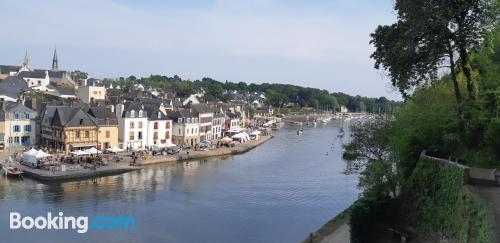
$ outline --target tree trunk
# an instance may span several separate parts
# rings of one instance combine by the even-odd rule
[[[459,48],[459,52],[461,61],[461,65],[462,71],[466,77],[467,85],[468,96],[469,100],[475,100],[475,88],[474,81],[472,76],[472,72],[470,66],[469,59],[469,55],[465,47],[461,46]]]
[[[456,100],[457,104],[458,120],[458,128],[461,133],[464,129],[463,112],[463,108],[462,97],[459,85],[456,74],[456,70],[455,69],[456,65],[455,63],[453,49],[451,49],[451,44],[450,47],[449,54],[450,70],[450,74],[453,85]]]

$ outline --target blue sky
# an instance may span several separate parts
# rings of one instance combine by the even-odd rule
[[[50,0],[44,1],[34,0],[2,1],[3,36],[0,40],[1,64],[20,64],[27,48],[34,68],[50,68],[54,45],[58,50],[60,68],[68,70],[81,69],[95,77],[146,76],[153,74],[172,75],[177,74],[184,78],[195,79],[209,77],[222,81],[231,81],[288,83],[365,96],[399,98],[398,94],[389,87],[387,78],[379,71],[373,69],[373,62],[369,57],[373,49],[369,44],[369,34],[379,25],[394,22],[391,0],[199,0],[154,0],[146,1],[124,0]]]

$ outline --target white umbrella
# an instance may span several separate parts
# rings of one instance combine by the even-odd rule
[[[46,153],[41,150],[39,150],[35,155],[36,158],[45,158],[50,156],[50,154]]]
[[[100,153],[102,152],[98,150],[94,147],[91,148],[83,151],[89,153],[89,154],[93,154]]]
[[[116,153],[126,151],[124,150],[119,148],[115,146],[110,148],[109,148],[106,150],[112,153]]]
[[[76,151],[72,151],[71,153],[78,156],[87,155],[89,155],[89,153],[85,151],[79,150],[74,150]]]
[[[23,153],[24,154],[29,155],[33,155],[37,154],[38,151],[36,149],[32,148],[32,149]]]

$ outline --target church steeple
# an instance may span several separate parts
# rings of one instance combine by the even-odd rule
[[[27,49],[26,48],[25,55],[23,61],[23,66],[29,66],[29,61]]]
[[[52,65],[52,70],[54,71],[58,71],[58,61],[57,54],[57,50],[55,47],[54,51]]]
[[[23,60],[23,64],[19,71],[19,72],[26,71],[31,71],[31,69],[29,65],[29,61],[27,49],[25,52],[25,56]]]

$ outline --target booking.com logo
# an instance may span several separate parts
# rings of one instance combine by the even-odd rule
[[[10,229],[18,230],[19,229],[32,229],[34,228],[40,230],[75,230],[79,233],[85,233],[91,230],[135,230],[137,226],[135,216],[96,216],[89,221],[89,217],[83,216],[64,216],[63,211],[54,216],[50,212],[45,216],[39,216],[34,218],[28,216],[22,217],[20,213],[16,212],[10,212]]]

